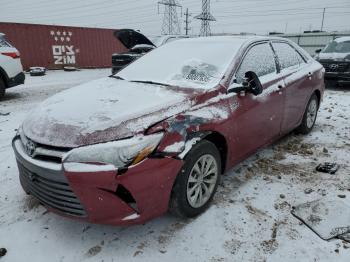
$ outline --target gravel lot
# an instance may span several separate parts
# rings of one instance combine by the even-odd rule
[[[11,146],[11,140],[17,128],[31,109],[46,98],[62,90],[87,81],[108,75],[110,71],[106,70],[84,70],[77,72],[50,72],[44,77],[27,77],[26,84],[8,90],[8,94],[0,104],[0,248],[6,248],[7,254],[0,258],[0,262],[37,261],[198,261],[349,261],[350,253],[350,244],[340,240],[324,241],[298,220],[290,214],[292,206],[320,198],[339,199],[350,205],[350,88],[327,90],[314,131],[308,136],[289,135],[270,147],[259,152],[224,175],[213,205],[206,213],[195,219],[183,221],[168,215],[154,220],[144,225],[129,227],[117,227],[88,224],[70,220],[48,212],[33,199],[25,194],[20,187],[15,159]],[[339,163],[341,167],[335,176],[313,171],[318,164],[326,161]]]

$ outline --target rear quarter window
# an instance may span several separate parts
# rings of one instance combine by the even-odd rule
[[[277,55],[281,68],[282,69],[283,69],[295,66],[300,66],[301,64],[305,64],[304,60],[298,52],[292,47],[289,44],[285,43],[274,42],[273,45],[275,51]]]

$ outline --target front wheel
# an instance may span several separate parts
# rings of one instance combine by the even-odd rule
[[[172,192],[170,203],[170,211],[177,216],[189,218],[194,217],[202,213],[208,208],[217,189],[221,172],[221,161],[220,154],[216,146],[212,143],[206,140],[202,140],[194,146],[185,159],[185,163],[177,177]]]
[[[296,129],[297,132],[302,134],[306,134],[310,133],[313,128],[316,121],[318,111],[319,107],[319,101],[317,96],[315,95],[317,94],[313,94],[310,99],[306,108],[301,125]]]

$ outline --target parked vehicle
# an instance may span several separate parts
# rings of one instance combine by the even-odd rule
[[[38,199],[49,209],[62,215],[92,222],[119,225],[141,223],[170,211],[182,217],[193,217],[207,210],[216,191],[221,174],[258,150],[293,130],[307,135],[313,128],[324,90],[324,68],[298,46],[286,39],[266,37],[231,37],[226,36],[180,40],[160,47],[142,57],[115,75],[67,90],[48,99],[29,115],[13,140],[13,148],[17,159],[21,183],[25,191]]]
[[[0,98],[4,96],[6,89],[24,83],[25,77],[22,66],[20,58],[20,54],[17,49],[10,44],[5,38],[4,34],[0,33]]]
[[[131,50],[123,53],[117,53],[112,55],[112,74],[116,73],[129,64],[137,59],[141,57],[155,48],[170,42],[189,37],[182,35],[171,35],[155,37],[151,38],[151,40],[142,34],[136,31],[129,29],[123,29],[115,32],[115,37],[119,39],[124,45],[126,47]]]
[[[339,85],[350,84],[350,37],[340,37],[329,43],[324,49],[320,49],[316,51],[317,53],[316,58],[324,67],[326,71],[325,79],[328,83],[333,84]]]

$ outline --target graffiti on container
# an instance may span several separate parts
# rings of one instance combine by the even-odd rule
[[[59,65],[72,64],[76,64],[76,53],[80,51],[78,50],[74,50],[74,46],[70,43],[73,33],[69,31],[70,32],[62,31],[64,32],[58,31],[51,31],[50,34],[54,39],[55,43],[52,47],[52,51],[55,65]]]

